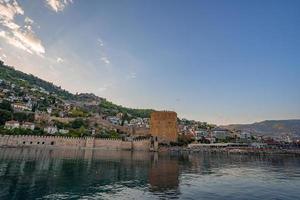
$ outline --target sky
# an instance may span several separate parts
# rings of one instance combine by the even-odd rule
[[[269,119],[300,119],[300,0],[228,0],[224,1],[214,0],[150,0],[9,0],[0,0],[0,59],[19,70],[29,73],[56,84],[72,92],[92,92],[113,102],[124,106],[136,108],[151,108],[159,110],[175,110],[180,118],[187,118],[216,124],[251,123]]]

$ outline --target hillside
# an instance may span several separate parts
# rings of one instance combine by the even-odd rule
[[[104,114],[111,115],[115,115],[118,113],[127,113],[128,117],[128,118],[137,117],[145,118],[149,118],[151,113],[152,112],[155,110],[151,109],[139,109],[127,108],[120,105],[117,105],[113,103],[106,100],[102,101],[101,100],[100,106],[101,110]]]
[[[10,82],[20,86],[31,86],[40,87],[51,93],[53,93],[63,99],[73,99],[74,95],[58,86],[57,86],[52,83],[43,80],[31,74],[27,74],[4,64],[3,61],[0,61],[0,79],[2,79]]]
[[[251,124],[234,124],[222,127],[232,130],[234,129],[239,130],[249,131],[258,134],[262,134],[272,136],[278,136],[284,134],[291,134],[295,135],[300,136],[300,120],[268,120],[264,121]]]
[[[77,105],[81,105],[86,104],[92,102],[98,102],[100,109],[99,109],[102,114],[110,115],[114,115],[120,112],[125,114],[126,112],[129,116],[129,118],[134,117],[139,117],[146,118],[150,117],[150,113],[154,110],[150,109],[137,109],[129,108],[114,104],[101,97],[99,97],[91,93],[87,93],[73,94],[65,90],[58,86],[54,85],[54,84],[41,79],[31,74],[27,74],[18,70],[13,67],[5,65],[0,59],[0,79],[7,81],[14,84],[19,87],[32,88],[42,88],[54,96],[56,96],[60,99],[64,100],[68,102],[77,102],[76,106]],[[85,105],[85,109],[87,108]]]

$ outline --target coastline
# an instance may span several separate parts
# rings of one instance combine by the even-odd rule
[[[300,149],[282,149],[262,148],[261,149],[255,148],[250,148],[252,147],[246,148],[199,148],[179,147],[170,147],[168,148],[161,148],[160,147],[159,152],[185,152],[190,154],[197,153],[201,153],[205,152],[210,153],[220,153],[233,154],[254,155],[295,155],[300,156]]]

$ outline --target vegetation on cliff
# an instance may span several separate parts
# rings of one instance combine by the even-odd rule
[[[136,118],[137,117],[145,118],[149,118],[151,113],[152,112],[155,110],[151,109],[137,109],[127,108],[120,105],[117,105],[109,101],[105,100],[102,100],[100,104],[101,112],[108,115],[116,115],[117,113],[121,113],[125,114],[125,112],[128,116],[128,118],[132,117]]]
[[[75,97],[73,94],[63,89],[59,86],[57,86],[52,83],[43,80],[31,74],[27,74],[18,70],[17,70],[10,66],[5,65],[0,59],[0,79],[6,80],[11,82],[20,86],[35,86],[44,88],[48,92],[56,94],[58,96],[63,99],[74,99]]]
[[[128,114],[129,119],[131,117],[135,118],[137,117],[146,118],[150,118],[150,113],[154,110],[150,109],[136,109],[124,107],[113,103],[95,95],[91,93],[87,93],[73,94],[63,89],[59,86],[57,86],[52,83],[43,80],[31,74],[27,74],[4,64],[0,59],[0,79],[8,81],[21,87],[35,87],[42,88],[46,91],[56,96],[61,99],[71,101],[87,102],[92,101],[96,101],[100,102],[100,113],[108,115],[115,115],[118,113]],[[52,104],[56,104],[59,99],[45,94],[43,99],[39,103],[39,110],[44,110]],[[72,113],[73,117],[84,117],[89,114],[81,110],[74,110]],[[40,93],[35,95],[41,95]]]

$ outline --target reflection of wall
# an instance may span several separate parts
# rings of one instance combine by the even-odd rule
[[[149,182],[151,186],[151,190],[154,191],[176,190],[177,190],[179,183],[179,171],[178,160],[160,159],[158,161],[153,164],[149,172]]]
[[[104,150],[82,149],[65,149],[61,148],[57,149],[43,148],[0,148],[0,159],[14,159],[19,160],[17,159],[27,158],[28,160],[53,159],[73,159],[96,160],[109,160],[118,162],[122,160],[134,161],[138,161],[142,163],[148,163],[151,159],[151,155],[149,152],[139,151],[108,151]]]
[[[87,150],[73,149],[27,148],[0,148],[0,182],[2,187],[0,190],[0,199],[60,199],[57,195],[64,194],[64,199],[76,199],[82,196],[88,199],[92,198],[105,199],[102,195],[113,196],[110,189],[117,185],[129,183],[135,184],[138,187],[147,187],[148,181],[147,176],[150,163],[150,153],[139,151],[134,152],[128,151],[108,151],[85,149]],[[103,190],[102,188],[109,188]]]

